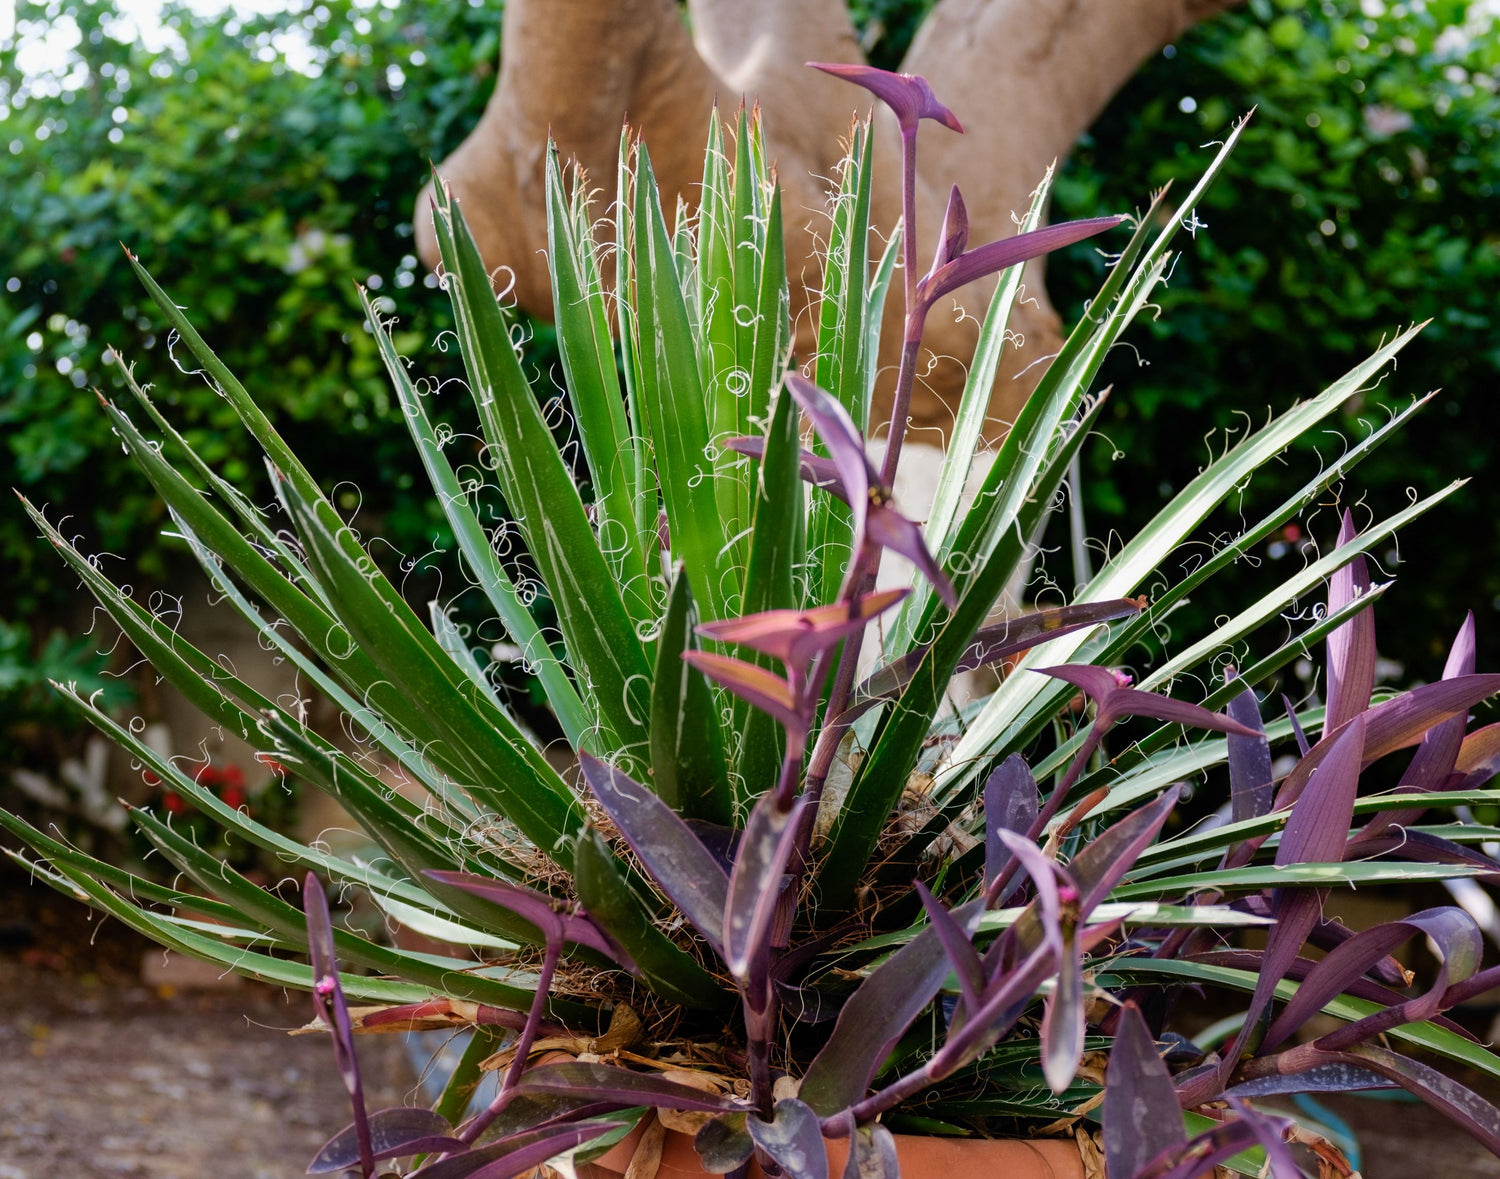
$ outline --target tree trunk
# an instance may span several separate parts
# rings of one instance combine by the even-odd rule
[[[544,147],[550,130],[564,156],[575,156],[604,201],[612,201],[620,128],[627,120],[648,145],[665,200],[693,199],[701,171],[710,105],[760,102],[769,150],[783,184],[793,308],[805,344],[810,328],[808,287],[816,288],[825,189],[853,114],[870,108],[860,91],[803,65],[806,60],[863,61],[844,0],[689,0],[690,33],[674,0],[507,0],[499,81],[480,123],[437,171],[452,185],[496,282],[524,310],[549,318],[552,310],[545,255]],[[1140,63],[1195,24],[1238,0],[941,0],[920,29],[902,69],[926,76],[967,128],[963,137],[925,123],[920,141],[917,227],[920,258],[931,255],[948,187],[957,182],[966,197],[972,244],[1009,235],[1047,166],[1064,155]],[[913,398],[911,420],[916,428],[947,428],[976,335],[994,280],[967,288],[932,314],[927,342],[932,353]],[[1012,322],[1025,343],[1006,352],[990,403],[998,434],[1012,419],[1060,342],[1058,317],[1048,301],[1037,261]],[[892,119],[877,111],[874,224],[887,234],[899,217],[899,143]],[[429,267],[438,262],[425,189],[415,219],[418,250]],[[899,300],[892,299],[883,338],[892,351],[899,343]]]

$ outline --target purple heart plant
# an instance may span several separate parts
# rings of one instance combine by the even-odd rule
[[[1337,382],[1230,444],[1135,537],[1074,551],[1073,567],[1036,552],[1108,390],[1091,391],[1104,358],[1173,267],[1168,248],[1236,138],[1175,209],[1158,193],[1145,215],[1040,227],[1045,182],[1014,237],[972,247],[956,189],[926,270],[917,256],[915,154],[922,120],[961,130],[924,79],[827,65],[892,109],[901,131],[905,219],[880,252],[870,224],[872,124],[856,122],[832,202],[821,296],[806,334],[791,332],[782,237],[784,212],[753,113],[711,122],[700,209],[667,222],[644,145],[623,140],[613,222],[596,222],[587,181],[547,158],[548,242],[566,407],[541,402],[518,357],[517,336],[452,197],[440,189],[433,212],[478,432],[449,434],[394,345],[387,305],[366,297],[369,323],[470,582],[420,619],[247,392],[134,258],[130,260],[174,334],[266,451],[280,506],[263,512],[198,456],[125,370],[155,436],[103,405],[220,596],[345,717],[353,752],[180,637],[33,511],[39,526],[142,655],[213,720],[338,800],[369,840],[362,856],[301,843],[230,806],[92,700],[61,686],[65,699],[197,810],[306,876],[302,908],[241,875],[150,809],[133,817],[178,876],[180,890],[103,863],[6,814],[31,871],[180,951],[312,996],[354,1104],[354,1122],[320,1150],[311,1172],[487,1179],[583,1165],[640,1129],[634,1174],[648,1175],[662,1125],[692,1126],[707,1171],[825,1179],[825,1140],[849,1139],[847,1179],[895,1179],[899,1132],[980,1138],[1042,1130],[1103,1153],[1111,1179],[1187,1179],[1218,1165],[1287,1179],[1307,1164],[1348,1171],[1338,1150],[1261,1099],[1301,1091],[1403,1087],[1500,1153],[1500,1113],[1442,1070],[1452,1064],[1500,1077],[1500,1061],[1446,1013],[1496,984],[1475,920],[1456,904],[1356,931],[1329,915],[1335,889],[1496,876],[1485,847],[1500,832],[1443,815],[1494,798],[1500,732],[1466,727],[1468,710],[1500,690],[1500,676],[1475,672],[1473,619],[1461,628],[1442,680],[1395,693],[1377,691],[1372,585],[1363,555],[1450,494],[1451,486],[1357,529],[1346,511],[1333,546],[1187,640],[1165,629],[1174,608],[1320,505],[1425,399],[1356,439],[1248,524],[1245,488],[1387,365],[1417,330],[1402,332]],[[1105,281],[999,446],[975,496],[964,498],[1025,261],[1102,233],[1116,256]],[[967,283],[990,277],[995,285],[931,510],[920,523],[892,495],[927,316]],[[362,1031],[438,1027],[462,1031],[467,1045],[433,1108],[365,1111],[354,1044]],[[883,461],[867,457],[883,305],[899,263],[906,316]],[[456,619],[488,612],[548,702],[546,725],[517,713],[494,664]],[[331,917],[320,880],[445,948],[417,953]],[[1284,671],[1324,646],[1322,698],[1270,705]],[[1036,559],[1049,605],[1018,608],[1004,591]],[[1390,953],[1421,935],[1440,961],[1417,976]],[[886,589],[877,576],[888,551],[912,563],[915,583]],[[956,675],[1005,667],[971,700],[950,693]],[[1230,1016],[1205,1029],[1204,995]],[[1327,609],[1295,609],[1328,585]]]

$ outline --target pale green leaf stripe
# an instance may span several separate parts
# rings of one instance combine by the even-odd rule
[[[1221,966],[1167,959],[1132,958],[1107,963],[1100,971],[1124,980],[1148,983],[1153,975],[1195,979],[1249,992],[1254,990],[1258,980],[1256,972]],[[1500,1058],[1483,1046],[1430,1022],[1396,1026],[1384,1034],[1484,1072],[1500,1079]],[[1379,1004],[1350,996],[1339,996],[1323,1006],[1322,1012],[1347,1022],[1352,1022],[1383,1010]],[[1299,984],[1291,980],[1284,980],[1276,987],[1276,998],[1284,1002],[1296,995]],[[1109,981],[1100,978],[1099,985],[1108,987]]]
[[[644,699],[650,673],[643,646],[588,522],[579,495],[524,376],[503,314],[491,288],[488,271],[447,189],[437,195],[434,220],[471,392],[508,509],[519,525],[554,603],[571,667],[593,699],[601,719],[615,739],[610,745],[631,747],[645,741],[644,704],[632,708],[631,695]],[[550,543],[541,532],[564,538],[561,545]],[[565,582],[584,587],[581,597],[572,592]]]
[[[881,332],[885,305],[892,281],[896,262],[901,253],[901,228],[898,224],[886,243],[869,288],[864,354],[869,362],[865,367],[865,384],[863,395],[867,421],[872,407],[875,384],[879,373],[878,357],[880,352]]]
[[[634,522],[634,493],[631,472],[627,470],[629,432],[591,231],[586,196],[580,184],[574,194],[575,218],[565,200],[555,145],[550,145],[547,158],[548,232],[552,292],[558,346],[570,402],[594,490],[595,525],[601,549],[618,583],[626,609],[640,630],[653,619],[653,612],[644,556]]]
[[[232,907],[244,919],[299,947],[306,945],[305,918],[302,911],[269,890],[257,886],[227,864],[177,834],[147,812],[137,811],[133,816],[138,827],[161,853],[203,888]],[[339,959],[387,975],[393,975],[444,993],[454,972],[449,968],[434,967],[420,958],[376,944],[336,927],[333,934]],[[466,984],[487,993],[481,1001],[515,1010],[528,1008],[532,995],[523,990],[480,979]]]
[[[168,296],[132,257],[131,263],[152,298],[201,362],[270,458],[283,483],[314,512],[325,512],[333,521],[338,519],[336,511],[242,386],[213,353]],[[389,615],[394,627],[384,627],[392,642],[406,638],[405,649],[419,648],[425,657],[434,658],[447,668],[449,681],[455,688],[465,680],[440,651],[432,637],[419,625],[402,626],[402,616],[416,623],[404,602],[355,540],[351,531],[340,524],[331,535],[338,553],[337,563],[352,572],[356,561],[365,566],[354,574],[367,599],[374,598],[372,615],[364,620],[376,625],[376,615]],[[535,754],[521,780],[534,779],[538,794],[550,793],[562,800],[571,798],[570,792],[540,755]],[[477,734],[493,760],[479,759],[477,774],[482,777],[488,767],[516,759],[504,756],[508,743],[495,732]],[[216,700],[199,705],[212,715],[220,709]],[[485,726],[475,717],[467,727],[477,731]],[[456,767],[443,764],[440,756],[433,756],[442,769],[451,771]],[[403,683],[400,673],[390,677],[392,684]],[[367,650],[353,656],[362,660],[373,653]],[[522,749],[522,758],[533,751]],[[556,839],[543,842],[546,848]],[[391,655],[382,648],[382,657]],[[504,732],[503,717],[499,731]]]
[[[213,492],[230,507],[246,529],[254,534],[258,543],[276,554],[277,559],[305,593],[318,597],[326,609],[327,603],[321,599],[321,589],[311,577],[298,556],[266,518],[234,485],[223,479],[204,461],[160,411],[153,401],[135,380],[130,366],[122,365],[121,370],[130,390],[138,402],[165,436],[173,441],[190,466]]]
[[[546,640],[500,562],[460,480],[444,454],[421,399],[411,381],[387,329],[363,293],[375,337],[416,448],[466,564],[540,684],[572,747],[593,751],[594,720],[583,705],[572,682]]]
[[[1215,870],[1122,884],[1109,895],[1119,901],[1196,891],[1254,889],[1295,886],[1325,888],[1337,885],[1402,884],[1484,875],[1489,869],[1472,865],[1361,862],[1252,866],[1238,869]]]
[[[1110,796],[1094,812],[1100,815],[1127,807],[1169,785],[1226,760],[1226,744],[1222,739],[1196,738],[1186,747],[1168,751],[1164,746],[1181,738],[1182,726],[1164,725],[1123,752],[1102,769],[1084,775],[1074,788],[1080,797],[1103,785],[1110,789]],[[1239,672],[1231,689],[1222,684],[1199,703],[1211,711],[1219,711],[1239,691],[1259,684],[1285,664],[1309,651],[1333,630],[1368,607],[1393,583],[1384,583],[1287,642],[1270,655]],[[1080,730],[1032,767],[1039,779],[1050,776],[1069,763],[1087,734]],[[1273,740],[1290,736],[1289,722],[1281,721],[1266,727]],[[1028,711],[1034,730],[1052,714],[1044,709]]]
[[[1284,826],[1290,810],[1284,810],[1255,818],[1225,825],[1203,832],[1193,832],[1164,841],[1146,850],[1137,862],[1137,869],[1149,869],[1178,858],[1207,858],[1240,841],[1275,832]],[[1500,790],[1479,790],[1423,793],[1419,794],[1384,794],[1365,797],[1355,800],[1353,813],[1358,817],[1397,807],[1414,806],[1436,810],[1461,805],[1494,805],[1500,802]]]
[[[1379,370],[1419,329],[1413,328],[1400,335],[1317,397],[1292,408],[1206,468],[1079,593],[1077,601],[1088,602],[1123,596],[1134,590],[1196,526],[1246,478],[1329,414]],[[990,751],[1039,692],[1028,677],[1012,673],[986,704],[937,772],[938,788],[947,791],[969,780]],[[1067,663],[1088,639],[1087,632],[1059,637],[1032,650],[1016,670]],[[1287,601],[1297,593],[1288,584],[1285,597],[1276,592],[1266,598]],[[1418,513],[1413,508],[1394,519],[1401,520]],[[1247,620],[1255,614],[1254,607],[1240,616]],[[1220,643],[1219,631],[1211,640]],[[1181,656],[1172,664],[1183,665]]]
[[[136,907],[80,871],[60,868],[57,875],[65,879],[49,879],[61,892],[71,887],[83,893],[94,906],[121,920],[125,924],[166,947],[263,982],[310,991],[313,980],[310,966],[231,946],[183,927],[178,921]],[[374,1003],[403,1004],[425,1001],[433,996],[433,989],[409,983],[340,972],[340,982],[348,997]],[[467,999],[477,990],[492,993],[483,977],[451,970],[438,994]],[[548,1005],[554,1018],[580,1021],[594,1015],[585,1005],[554,999]],[[516,975],[524,991],[525,976]],[[524,994],[529,1005],[530,992]],[[41,873],[47,879],[53,874]]]
[[[954,613],[948,616],[886,721],[871,752],[859,770],[836,821],[820,878],[830,895],[848,896],[874,849],[880,831],[927,740],[931,724],[960,657],[991,608],[1022,549],[1021,537],[1030,534],[1105,400],[1102,395],[1085,404],[1075,428],[1066,432],[1040,474],[1035,496],[1021,506],[1017,531],[1002,536],[999,553],[970,579]]]
[[[702,380],[674,250],[667,231],[647,153],[643,147],[638,150],[634,222],[635,237],[636,313],[642,345],[639,394],[643,405],[669,527],[672,555],[684,563],[706,619],[726,618],[738,611],[741,570],[734,565],[716,502],[714,467]]]
[[[1004,348],[1011,312],[1022,283],[1024,265],[1015,265],[1002,273],[983,323],[963,391],[934,500],[925,529],[929,547],[939,548],[953,526],[963,491],[975,458],[982,444],[982,434],[999,365]],[[1029,208],[1016,233],[1028,233],[1039,226],[1050,192],[1054,169],[1051,165],[1033,194]]]
[[[306,504],[291,487],[282,487],[284,499],[316,575],[323,581],[355,642],[362,646],[393,685],[398,685],[424,717],[432,740],[417,743],[436,764],[462,783],[472,798],[499,811],[544,853],[567,864],[570,838],[581,828],[582,814],[571,791],[547,761],[454,664],[403,601],[383,602],[372,577],[375,562],[365,553],[358,562],[346,556],[351,531],[327,505]]]
[[[243,618],[291,664],[348,716],[359,718],[360,726],[425,789],[445,805],[470,818],[478,816],[476,808],[449,779],[427,762],[395,728],[371,708],[368,696],[362,704],[286,634],[283,627],[267,622],[224,570],[217,555],[194,534],[173,508],[173,517],[181,536],[209,578],[214,590],[223,595]],[[371,687],[384,686],[383,682],[372,679]]]
[[[176,768],[175,764],[157,754],[134,734],[73,691],[62,687],[59,691],[66,703],[85,717],[103,735],[116,742],[135,759],[212,818],[222,828],[266,850],[288,867],[317,871],[330,879],[362,887],[373,894],[398,897],[410,904],[436,908],[434,895],[405,879],[387,875],[369,864],[357,864],[287,837],[253,819],[245,810],[229,807],[213,793]]]

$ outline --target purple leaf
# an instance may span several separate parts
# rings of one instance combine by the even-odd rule
[[[854,1130],[850,1137],[850,1147],[842,1179],[901,1179],[895,1141],[891,1132],[878,1122]]]
[[[950,610],[957,603],[952,586],[928,551],[920,527],[897,512],[891,500],[892,494],[866,456],[863,440],[844,406],[815,384],[794,372],[786,374],[785,383],[799,406],[808,414],[816,432],[828,449],[851,509],[853,536],[883,548],[889,548],[907,558],[927,577]]]
[[[1228,703],[1225,713],[1243,726],[1256,732],[1255,737],[1230,733],[1227,738],[1227,756],[1232,798],[1232,820],[1238,822],[1258,817],[1269,812],[1274,798],[1274,785],[1269,744],[1264,734],[1258,701],[1253,689],[1247,688]],[[1226,680],[1232,676],[1226,672]]]
[[[1361,1045],[1342,1054],[1343,1059],[1353,1058],[1397,1083],[1446,1116],[1486,1146],[1492,1153],[1500,1154],[1500,1112],[1492,1104],[1462,1085],[1427,1065],[1373,1045]]]
[[[1418,686],[1378,705],[1362,715],[1365,728],[1363,766],[1368,765],[1394,751],[1417,742],[1435,725],[1466,713],[1472,706],[1500,691],[1500,674],[1462,675]],[[1278,792],[1276,808],[1281,809],[1295,802],[1306,786],[1310,776],[1340,737],[1342,731],[1333,731],[1319,740],[1288,775]]]
[[[1158,799],[1136,810],[1090,841],[1070,862],[1068,870],[1081,892],[1079,907],[1081,920],[1085,919],[1108,895],[1130,869],[1144,850],[1152,844],[1179,798],[1179,790],[1176,786],[1167,788]]]
[[[624,1122],[593,1121],[530,1131],[427,1165],[420,1173],[422,1179],[507,1179],[527,1173],[556,1156],[621,1127]]]
[[[962,653],[956,666],[957,671],[969,671],[986,666],[1006,656],[1033,646],[1040,640],[1055,638],[1138,612],[1142,607],[1142,600],[1119,599],[1102,602],[1048,609],[1008,619],[976,631],[970,646]],[[926,656],[930,645],[925,643],[904,656],[877,669],[854,692],[855,708],[865,708],[901,693]]]
[[[1327,705],[1324,728],[1326,733],[1332,732],[1368,709],[1374,686],[1376,654],[1373,612],[1366,609],[1336,628],[1327,638]],[[1347,606],[1370,589],[1370,580],[1365,555],[1359,554],[1334,573],[1330,581],[1328,608],[1330,614]],[[1343,514],[1337,545],[1342,547],[1352,542],[1356,535],[1351,513],[1347,509]]]
[[[1116,599],[1047,609],[1011,618],[980,628],[975,634],[971,644],[960,657],[957,670],[966,671],[985,666],[1005,656],[1031,647],[1039,640],[1050,640],[1075,631],[1139,613],[1147,601],[1143,595],[1140,599]]]
[[[878,474],[868,460],[859,431],[843,405],[811,381],[794,372],[789,372],[785,379],[786,388],[810,419],[814,429],[826,447],[850,505],[853,518],[853,535],[863,536],[865,517],[871,498],[871,489],[881,487]]]
[[[1188,955],[1186,960],[1250,971],[1258,974],[1264,967],[1265,951],[1235,950],[1220,950]],[[1347,983],[1344,994],[1370,1001],[1384,1007],[1396,1006],[1407,1000],[1406,996],[1390,987],[1368,978],[1358,978]],[[1297,957],[1287,966],[1282,978],[1300,982],[1306,979],[1318,963],[1304,957]],[[1462,1038],[1477,1042],[1474,1036],[1460,1025],[1442,1015],[1436,1015],[1429,1021]],[[1468,983],[1450,989],[1450,995],[1445,997],[1442,1004],[1446,1007],[1465,1000],[1451,998],[1455,994],[1462,994]]]
[[[1303,1072],[1283,1075],[1279,1073],[1261,1076],[1239,1084],[1225,1091],[1224,1096],[1241,1098],[1291,1095],[1302,1093],[1370,1091],[1397,1088],[1395,1083],[1366,1068],[1342,1062],[1318,1065]]]
[[[1358,715],[1344,730],[1309,778],[1307,788],[1292,809],[1278,847],[1275,862],[1278,866],[1310,862],[1338,862],[1342,857],[1365,753],[1366,720]]]
[[[969,226],[966,208],[958,185],[951,187],[948,204],[939,236],[939,245],[932,269],[936,270],[948,262],[960,256],[964,251],[968,242]]]
[[[1258,732],[1226,715],[1212,712],[1200,706],[1127,686],[1119,673],[1098,666],[1078,664],[1033,669],[1038,672],[1073,684],[1095,700],[1097,707],[1097,723],[1106,727],[1122,716],[1140,716],[1253,738]]]
[[[468,892],[514,913],[537,926],[546,941],[569,942],[588,947],[634,971],[635,965],[620,947],[589,919],[577,911],[577,906],[571,902],[558,900],[536,891],[506,882],[455,871],[429,870],[425,875]]]
[[[972,250],[936,269],[918,283],[918,301],[930,307],[937,299],[980,278],[1097,235],[1121,224],[1125,219],[1119,215],[1060,223],[988,243]]]
[[[452,1136],[452,1128],[442,1116],[426,1108],[396,1107],[373,1112],[368,1120],[372,1157],[374,1161],[421,1153],[439,1153],[467,1149],[467,1144]],[[355,1166],[361,1160],[357,1128],[353,1124],[327,1140],[307,1168],[308,1174],[326,1174]]]
[[[986,841],[984,883],[988,890],[1012,856],[999,834],[1003,830],[1025,836],[1036,819],[1039,809],[1038,787],[1029,767],[1020,754],[1013,754],[991,772],[984,785],[983,800],[986,828]],[[996,897],[993,903],[1004,904],[1004,898]]]
[[[827,1179],[828,1167],[819,1118],[810,1107],[800,1100],[789,1098],[777,1102],[770,1122],[750,1115],[747,1125],[750,1136],[758,1147],[781,1167],[785,1173],[798,1179]]]
[[[1500,863],[1479,850],[1418,830],[1400,829],[1373,838],[1359,840],[1356,850],[1361,857],[1379,857],[1384,856],[1421,863],[1460,864],[1484,869],[1490,876],[1479,878],[1495,884],[1500,876]],[[1353,858],[1353,853],[1345,858]]]
[[[1013,927],[1019,944],[1029,951],[1039,940],[1051,948],[1054,953],[1061,956],[1063,945],[1058,877],[1062,871],[1055,861],[1047,857],[1026,836],[1000,830],[998,837],[1032,879],[1036,892],[1036,901]],[[992,968],[998,965],[1000,944],[998,940],[988,960]],[[1073,881],[1069,876],[1068,887],[1073,888]],[[1040,940],[1036,934],[1040,925]]]
[[[938,101],[929,83],[921,76],[895,73],[860,64],[808,62],[808,66],[862,87],[870,92],[893,111],[903,132],[907,134],[914,132],[920,119],[931,119],[956,132],[962,132],[962,126],[952,111]]]
[[[825,489],[847,502],[848,496],[834,462],[805,449],[800,449],[799,454],[799,473],[802,479],[817,488]],[[722,444],[723,448],[761,461],[764,457],[766,444],[764,436],[740,436],[727,439]]]
[[[735,1171],[749,1161],[754,1151],[754,1142],[747,1127],[748,1116],[744,1113],[728,1113],[714,1118],[703,1125],[694,1137],[694,1146],[707,1172],[711,1174],[728,1174]]]
[[[1283,693],[1282,700],[1301,757],[1306,757],[1310,750],[1310,744],[1297,716],[1295,708],[1289,698]]]
[[[729,882],[724,921],[724,957],[731,974],[743,984],[762,979],[768,962],[770,945],[768,936],[790,859],[795,849],[802,802],[782,811],[772,792],[763,795],[752,811],[741,839]]]
[[[930,927],[936,932],[960,985],[964,1003],[971,1012],[979,1009],[985,981],[983,968],[970,936],[932,894],[925,884],[918,880],[913,884],[928,916]]]
[[[805,731],[811,720],[789,682],[771,671],[737,659],[699,650],[689,650],[682,653],[682,658],[708,677],[788,727],[798,731]]]
[[[1240,1098],[1230,1097],[1228,1102],[1243,1124],[1248,1127],[1265,1153],[1267,1161],[1266,1173],[1268,1179],[1302,1179],[1302,1173],[1293,1160],[1286,1144],[1286,1132],[1290,1124],[1286,1119],[1266,1115],[1250,1106]]]
[[[952,584],[937,564],[928,549],[920,526],[903,515],[889,502],[871,502],[865,522],[865,536],[873,543],[907,558],[928,580],[948,610],[956,608],[957,600]]]
[[[716,951],[722,953],[722,935],[728,878],[720,865],[675,812],[647,788],[619,770],[606,765],[584,751],[578,754],[585,781],[655,882]]]
[[[353,1122],[363,1174],[368,1175],[374,1171],[368,1121],[350,1018],[338,975],[331,918],[325,892],[316,874],[309,872],[304,880],[303,901],[308,937],[315,1011],[330,1028],[337,1067],[351,1100]]]
[[[1365,718],[1361,714],[1345,726],[1289,817],[1276,853],[1277,866],[1309,862],[1337,862],[1342,856],[1356,796],[1365,736]],[[1278,889],[1273,892],[1272,915],[1276,923],[1268,935],[1263,963],[1243,1026],[1226,1061],[1237,1060],[1282,978],[1320,917],[1328,889]]]
[[[730,1096],[715,1094],[665,1079],[657,1074],[639,1073],[601,1063],[567,1062],[534,1067],[525,1073],[517,1089],[518,1093],[541,1095],[561,1091],[573,1096],[584,1096],[596,1101],[611,1101],[633,1106],[642,1105],[680,1110],[700,1110],[712,1112],[731,1112],[743,1109],[743,1105]]]
[[[1500,772],[1500,723],[1496,723],[1481,728],[1467,735],[1463,740],[1453,768],[1457,779],[1446,784],[1446,788],[1457,790],[1469,790],[1482,788]]]
[[[823,1117],[831,1116],[862,1099],[875,1072],[910,1025],[932,1001],[951,967],[935,930],[924,929],[872,971],[847,1000],[835,1026],[805,1074],[799,1096]],[[963,904],[951,914],[966,935],[971,936],[984,907],[981,899]]]
[[[1041,1032],[1041,1051],[1044,1078],[1055,1095],[1064,1092],[1073,1081],[1083,1054],[1085,1031],[1084,989],[1082,955],[1073,931],[1065,929],[1058,958],[1058,970],[1055,990],[1045,1001]]]
[[[1155,1157],[1183,1144],[1186,1137],[1177,1097],[1169,1072],[1137,1007],[1132,1002],[1124,1007],[1110,1052],[1103,1109],[1103,1137],[1108,1175],[1129,1179],[1137,1174]]]
[[[835,645],[908,595],[909,589],[900,588],[864,594],[851,603],[841,602],[806,610],[776,609],[736,618],[702,623],[697,629],[699,633],[721,642],[744,645],[779,659],[791,669],[805,674],[807,667],[818,654]]]
[[[1437,946],[1443,961],[1434,985],[1422,999],[1397,1005],[1390,1024],[1421,1021],[1436,1013],[1447,985],[1468,979],[1478,968],[1483,951],[1483,936],[1472,918],[1460,908],[1440,907],[1420,912],[1402,920],[1387,922],[1355,935],[1321,958],[1272,1025],[1262,1046],[1266,1050],[1275,1049],[1356,979],[1402,943],[1419,934],[1426,934]],[[1333,1034],[1336,1041],[1318,1046],[1341,1049],[1346,1032],[1366,1022],[1361,1020]]]
[[[1195,1179],[1215,1173],[1215,1168],[1241,1152],[1259,1144],[1259,1139],[1253,1128],[1244,1121],[1236,1120],[1222,1123],[1200,1134],[1184,1147],[1176,1148],[1172,1157],[1157,1159],[1138,1174],[1140,1179]],[[1298,1179],[1294,1173],[1277,1179]]]
[[[1465,745],[1466,714],[1458,714],[1428,729],[1399,785],[1422,791],[1431,791],[1443,788],[1456,767]],[[1470,611],[1451,647],[1442,676],[1445,681],[1472,674],[1475,668],[1476,640],[1474,618]],[[1378,830],[1373,819],[1367,830]]]

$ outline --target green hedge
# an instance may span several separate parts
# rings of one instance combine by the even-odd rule
[[[156,502],[113,444],[88,386],[118,387],[107,348],[139,362],[141,377],[156,381],[197,447],[263,492],[264,483],[227,410],[200,381],[177,372],[116,243],[129,243],[205,325],[231,367],[276,401],[294,447],[337,446],[345,502],[400,552],[423,554],[444,531],[430,503],[404,497],[417,472],[356,307],[354,282],[377,283],[398,301],[403,344],[438,379],[458,371],[431,343],[449,324],[444,301],[412,256],[409,203],[427,171],[473,125],[493,81],[499,6],[467,0],[402,0],[394,7],[328,0],[255,21],[166,9],[177,46],[157,55],[140,47],[106,1],[22,3],[18,21],[78,27],[75,58],[61,76],[22,77],[13,46],[0,48],[0,385],[0,475],[71,520],[95,548],[122,556],[138,589],[163,582],[171,559]],[[1243,422],[1237,411],[1309,394],[1404,322],[1435,319],[1387,388],[1401,398],[1441,385],[1445,394],[1396,445],[1361,467],[1379,499],[1481,471],[1496,433],[1493,388],[1500,367],[1497,113],[1500,40],[1493,23],[1462,40],[1467,0],[1398,4],[1256,0],[1198,29],[1140,72],[1069,161],[1056,189],[1057,217],[1133,208],[1147,189],[1202,168],[1201,142],[1222,137],[1237,114],[1258,107],[1240,148],[1206,205],[1209,228],[1178,266],[1159,325],[1144,333],[1114,363],[1118,396],[1084,471],[1092,529],[1129,533],[1198,468],[1206,433]],[[1491,561],[1500,479],[1475,483],[1422,534],[1402,538],[1404,604],[1381,624],[1392,650],[1437,652],[1458,608],[1500,602],[1500,562]],[[0,509],[0,563],[8,571],[0,670],[42,647],[54,612],[76,604],[74,588],[13,505]],[[927,6],[922,0],[861,0],[854,5],[877,63],[894,64]],[[1059,271],[1051,284],[1058,307],[1074,315],[1096,276]],[[1479,627],[1489,666],[1500,665],[1494,625]],[[1117,472],[1146,469],[1161,485],[1128,485]],[[1384,388],[1351,411],[1380,413]]]

